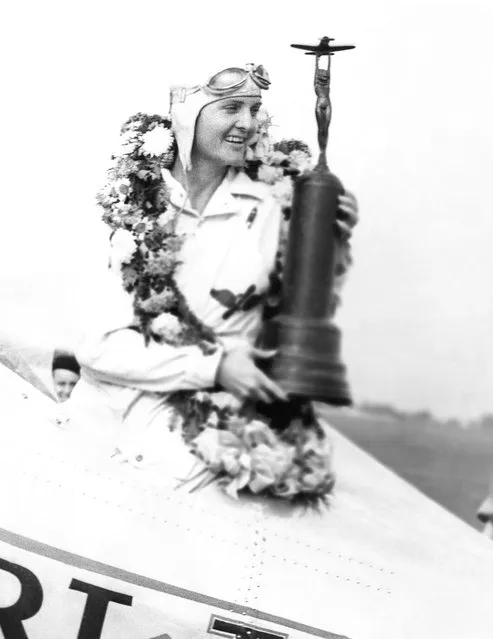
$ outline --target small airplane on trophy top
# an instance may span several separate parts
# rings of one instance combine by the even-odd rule
[[[316,56],[332,55],[336,52],[355,48],[355,45],[332,45],[329,43],[335,39],[324,36],[317,45],[291,44],[291,47],[303,50],[306,52],[306,55],[318,55]]]

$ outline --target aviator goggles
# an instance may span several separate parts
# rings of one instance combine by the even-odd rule
[[[233,67],[222,70],[211,77],[204,87],[209,93],[219,96],[241,88],[247,81],[250,77],[258,87],[265,90],[269,88],[270,82],[269,75],[262,65],[247,64],[244,68],[238,67]]]
[[[176,86],[171,88],[171,99],[172,103],[177,103],[184,102],[188,96],[202,92],[220,99],[234,93],[240,89],[251,79],[255,85],[264,90],[268,89],[270,84],[269,75],[262,65],[247,64],[244,68],[238,67],[231,67],[223,70],[210,77],[207,83],[203,85],[189,86]]]

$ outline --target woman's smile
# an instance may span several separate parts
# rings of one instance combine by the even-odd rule
[[[225,139],[225,141],[233,150],[243,152],[245,149],[245,144],[248,138],[242,136],[234,135],[228,135]]]
[[[225,138],[227,142],[237,145],[242,145],[246,142],[246,137],[237,136],[233,135],[229,135]]]

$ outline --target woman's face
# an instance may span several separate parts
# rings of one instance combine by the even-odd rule
[[[261,105],[260,97],[234,97],[222,99],[205,106],[200,113],[196,126],[192,154],[192,162],[194,158],[208,161],[220,166],[239,166],[243,165],[248,145],[256,133],[257,125],[257,115]]]

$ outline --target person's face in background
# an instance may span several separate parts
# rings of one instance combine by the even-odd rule
[[[490,486],[490,493],[482,503],[479,508],[477,512],[477,516],[480,521],[484,524],[483,532],[488,538],[493,539],[493,486]]]
[[[68,400],[73,390],[80,378],[80,375],[72,371],[64,369],[55,369],[52,374],[55,393],[60,402],[64,402]]]

